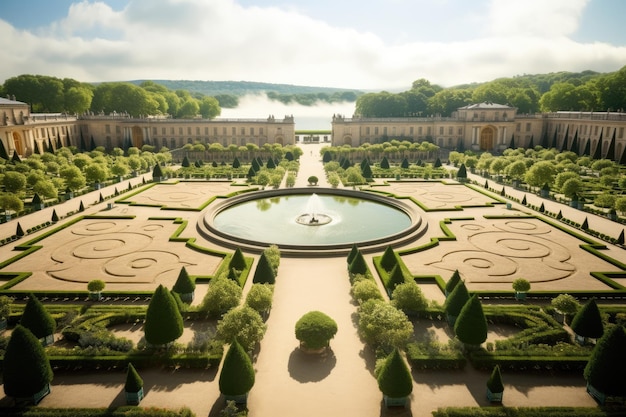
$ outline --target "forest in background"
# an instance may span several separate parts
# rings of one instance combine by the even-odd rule
[[[320,103],[356,102],[356,114],[363,117],[410,117],[449,116],[458,108],[472,103],[489,102],[510,105],[517,108],[519,113],[531,113],[560,111],[622,111],[626,106],[626,66],[617,71],[609,73],[599,73],[591,71],[538,74],[527,74],[480,83],[467,84],[444,88],[425,79],[416,79],[407,91],[394,93],[385,91],[365,93],[357,90],[239,81],[141,80],[122,82],[86,83],[68,78],[62,79],[50,76],[25,74],[7,79],[0,87],[0,96],[15,96],[16,100],[29,103],[33,112],[38,113],[126,113],[134,117],[149,115],[169,115],[175,118],[213,118],[219,116],[222,108],[237,108],[241,97],[251,94],[264,94],[270,99],[286,104],[296,103],[310,107]]]

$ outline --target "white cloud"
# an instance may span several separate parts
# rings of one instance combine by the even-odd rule
[[[365,89],[406,89],[415,79],[425,78],[445,86],[525,73],[580,70],[615,71],[626,63],[626,48],[603,44],[584,44],[575,42],[566,37],[576,29],[587,0],[532,0],[520,1],[492,0],[482,21],[487,30],[476,30],[482,35],[458,42],[419,42],[414,40],[390,45],[374,34],[361,32],[348,28],[349,18],[341,29],[308,17],[293,8],[259,7],[243,7],[234,0],[131,0],[123,11],[114,11],[104,3],[81,2],[73,5],[65,18],[36,33],[19,31],[0,20],[0,80],[24,73],[37,73],[88,81],[143,79],[160,79],[241,80]]]

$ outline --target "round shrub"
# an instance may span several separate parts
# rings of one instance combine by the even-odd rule
[[[358,304],[362,304],[367,301],[372,299],[379,300],[384,300],[381,294],[377,284],[372,280],[363,278],[355,281],[351,288],[351,294]],[[362,277],[362,274],[357,276]]]
[[[328,346],[329,342],[335,335],[337,331],[337,323],[329,316],[319,311],[311,311],[302,316],[296,323],[295,328],[295,334],[297,338],[305,348],[314,349],[320,349]]]
[[[428,303],[420,288],[414,281],[410,281],[397,285],[393,291],[391,304],[395,307],[405,312],[416,312],[426,310]]]

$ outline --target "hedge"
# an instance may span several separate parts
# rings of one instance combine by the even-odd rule
[[[597,407],[538,407],[534,408],[512,407],[449,407],[438,409],[432,413],[433,417],[614,417],[623,416],[626,411],[626,407],[601,408]]]
[[[133,406],[125,406],[116,408],[50,408],[30,407],[26,408],[22,407],[8,408],[3,408],[2,411],[4,417],[73,417],[77,416],[86,417],[195,417],[195,414],[189,409],[185,407],[178,410],[173,410],[153,407],[149,408],[141,408]]]

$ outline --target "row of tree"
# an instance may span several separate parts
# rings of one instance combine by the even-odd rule
[[[356,102],[356,114],[365,117],[401,117],[418,116],[425,117],[433,115],[449,116],[460,107],[473,103],[490,102],[510,105],[517,108],[519,113],[551,112],[560,110],[571,111],[620,111],[626,107],[626,66],[618,71],[602,74],[590,71],[575,73],[562,72],[558,73],[519,76],[510,78],[502,78],[479,84],[469,84],[445,88],[421,78],[413,82],[411,89],[396,94],[385,91],[377,93],[369,93],[359,96]]]

